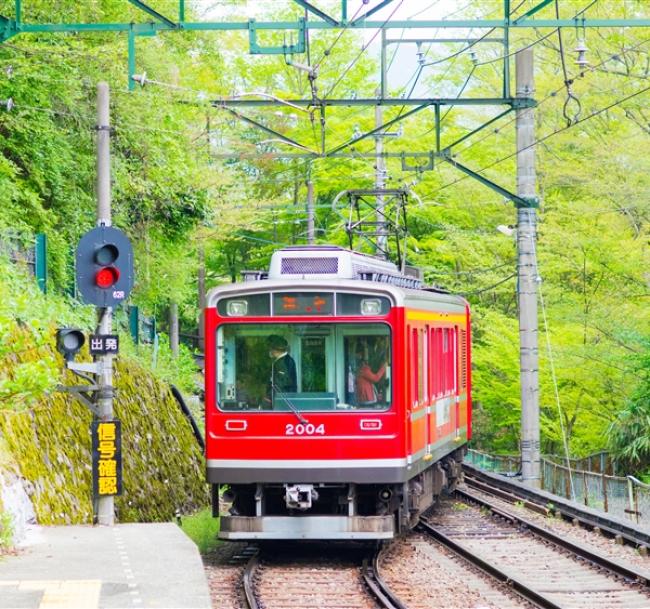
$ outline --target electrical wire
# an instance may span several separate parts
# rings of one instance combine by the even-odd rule
[[[319,70],[325,58],[329,56],[334,48],[341,38],[349,28],[351,24],[358,16],[360,12],[364,7],[364,3],[360,3],[359,7],[351,19],[349,19],[347,24],[343,27],[334,41],[324,52],[323,55],[314,67],[315,70]]]
[[[650,85],[636,92],[618,100],[570,124],[555,130],[537,139],[532,143],[518,151],[516,151],[498,159],[476,171],[476,173],[481,173],[515,156],[520,152],[535,146],[577,125],[587,121],[613,108],[650,90]],[[457,179],[442,186],[432,193],[432,196],[449,187],[470,178],[466,175]]]
[[[480,294],[485,292],[494,290],[497,287],[503,284],[516,277],[518,273],[513,273],[490,286],[476,290],[468,292],[461,292],[460,295],[463,296],[472,296]]]
[[[537,290],[541,306],[545,331],[545,335],[551,375],[554,388],[562,439],[570,481],[571,493],[571,499],[575,499],[575,491],[573,478],[571,468],[568,440],[564,424],[558,384],[548,324],[545,302],[543,294],[542,279],[539,269],[535,236],[531,233],[530,240],[531,240],[535,265],[534,271],[538,289]]]
[[[571,87],[573,80],[569,78],[565,58],[562,33],[561,28],[557,27],[557,31],[559,47],[559,51],[564,79],[564,84],[566,88],[567,98],[563,106],[563,115],[568,125],[578,120],[581,112],[581,104],[578,98],[574,95]],[[568,110],[571,101],[577,106],[576,111],[572,116],[569,115]],[[559,5],[559,1],[555,0],[555,11],[556,17],[559,21],[560,16]]]
[[[650,42],[650,38],[638,42],[633,46],[623,50],[612,54],[593,66],[590,67],[589,72],[596,72],[601,66],[622,54],[624,55],[630,52],[638,50],[640,47]],[[466,146],[460,149],[459,154],[461,154],[495,134],[501,131],[516,120],[516,116],[512,116],[509,120],[498,128]],[[555,97],[564,87],[564,83],[557,89],[552,91],[536,104],[537,109],[543,104]],[[582,72],[575,78],[584,78],[586,72]]]
[[[347,74],[349,71],[361,57],[380,32],[382,31],[395,13],[400,7],[404,0],[399,0],[398,4],[395,7],[379,28],[373,34],[368,42],[363,44],[360,52],[344,70],[338,78],[325,94],[325,98],[329,97],[333,91]]]

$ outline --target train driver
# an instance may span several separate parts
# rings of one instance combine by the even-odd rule
[[[359,406],[372,406],[377,404],[378,400],[376,385],[384,376],[386,371],[386,364],[385,362],[380,365],[376,372],[373,371],[368,361],[368,346],[363,342],[359,342],[357,346],[357,358],[358,364],[355,381],[355,392],[356,404]]]
[[[267,342],[269,349],[269,355],[272,361],[271,374],[267,390],[266,402],[271,403],[274,395],[288,393],[295,393],[297,390],[297,383],[296,366],[295,362],[288,352],[289,348],[286,339],[278,335],[271,335],[267,338]]]

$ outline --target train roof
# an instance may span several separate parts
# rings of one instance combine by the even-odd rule
[[[400,273],[399,269],[391,262],[335,246],[295,246],[276,251],[272,257],[269,272],[245,272],[243,282],[218,286],[208,293],[207,307],[215,307],[218,299],[239,294],[264,293],[285,290],[307,290],[372,293],[389,297],[395,306],[407,306],[427,308],[427,304],[452,310],[464,309],[466,302],[463,298],[440,289],[423,286],[419,277]]]

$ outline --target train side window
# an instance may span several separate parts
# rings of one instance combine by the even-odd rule
[[[418,345],[418,332],[417,328],[411,328],[411,343],[410,347],[411,353],[409,360],[412,363],[410,384],[411,386],[411,402],[413,406],[417,406],[418,402],[418,384],[419,368]]]
[[[458,327],[454,325],[453,332],[453,358],[452,362],[453,378],[453,393],[456,394],[458,393],[458,335]]]
[[[342,346],[344,366],[344,372],[340,377],[344,381],[345,389],[345,399],[338,407],[343,408],[368,409],[384,409],[390,406],[391,398],[391,368],[389,331],[387,326],[378,324],[374,325],[347,326],[343,332],[342,339]]]
[[[421,406],[427,402],[426,395],[425,375],[426,371],[426,358],[424,336],[424,330],[417,330],[417,347],[418,369],[418,401]]]
[[[428,363],[427,361],[428,369],[427,381],[428,393],[428,397],[431,404],[435,400],[435,395],[434,379],[435,359],[433,344],[434,329],[428,326],[427,327],[427,334],[426,338],[428,346]]]

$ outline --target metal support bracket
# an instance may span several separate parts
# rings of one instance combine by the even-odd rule
[[[281,55],[303,53],[306,51],[306,27],[304,18],[300,18],[297,23],[298,40],[296,44],[277,46],[270,46],[266,47],[258,44],[257,34],[259,30],[267,30],[271,28],[257,26],[254,19],[249,20],[248,24],[249,36],[249,53],[254,54]],[[292,30],[295,28],[287,28]]]
[[[524,14],[519,17],[512,22],[512,24],[519,24],[525,20],[538,12],[554,0],[541,0],[538,4],[530,9]]]
[[[337,20],[332,17],[311,4],[311,3],[305,0],[292,0],[297,4],[301,6],[310,12],[314,14],[330,24],[334,26],[339,26],[340,24]]]
[[[181,27],[180,23],[175,22],[164,15],[160,13],[147,4],[141,0],[127,0],[132,4],[155,19],[173,29]]]
[[[537,198],[532,199],[521,197],[513,193],[455,160],[448,151],[443,151],[441,158],[448,162],[460,171],[473,178],[484,185],[513,202],[517,208],[534,208],[539,206],[539,202]]]
[[[369,10],[364,14],[358,17],[351,22],[350,25],[355,26],[365,21],[371,16],[392,2],[394,0],[383,0],[377,5]]]
[[[434,169],[434,159],[435,155],[433,151],[429,151],[428,162],[425,164],[418,164],[410,165],[406,160],[406,153],[402,151],[401,158],[401,165],[402,171],[414,171],[418,172],[430,171]]]
[[[72,361],[68,361],[66,364],[66,368],[74,372],[90,373],[91,374],[98,375],[102,373],[103,369],[101,362],[85,363],[79,363]]]
[[[58,391],[71,394],[83,405],[87,407],[95,416],[99,417],[99,410],[96,404],[87,397],[84,393],[89,392],[94,392],[99,390],[99,386],[95,385],[69,386],[59,385],[55,388]]]
[[[512,109],[518,109],[533,108],[537,106],[537,102],[534,98],[519,97],[511,99],[510,104]]]

